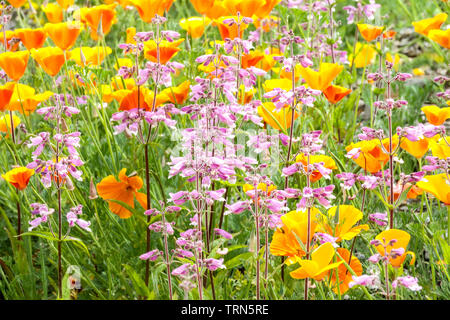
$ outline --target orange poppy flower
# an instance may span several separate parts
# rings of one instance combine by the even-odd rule
[[[28,0],[8,0],[9,3],[15,8],[19,8],[24,5],[27,1]]]
[[[18,50],[20,42],[20,38],[16,35],[15,31],[8,30],[7,29],[5,33],[6,39],[5,41],[2,33],[1,40],[1,42],[3,46],[6,40],[6,50],[12,52],[14,52]],[[16,41],[11,41],[14,40]]]
[[[4,174],[2,174],[2,178],[6,180],[6,181],[10,183],[19,190],[24,190],[27,186],[30,181],[31,176],[34,174],[34,170],[30,169],[26,167],[19,167],[11,170]]]
[[[417,141],[411,141],[406,138],[407,139],[402,139],[402,141],[400,145],[400,147],[418,159],[422,158],[428,151],[430,147],[431,143],[431,141],[436,141],[439,139],[439,135],[436,135],[435,137],[429,138],[424,137],[424,138]]]
[[[42,7],[43,10],[47,18],[50,23],[59,23],[63,21],[63,9],[56,3],[48,3],[47,5],[43,6]]]
[[[276,63],[276,61],[274,58],[275,56],[279,56],[280,55],[276,53],[276,50],[272,50],[272,52],[274,53],[270,54],[265,53],[263,59],[255,66],[267,72],[271,70],[272,70]],[[266,52],[270,52],[270,48],[269,50],[266,50]],[[283,71],[280,76],[283,77]]]
[[[270,102],[266,102],[258,107],[258,115],[262,117],[265,123],[266,123],[276,130],[285,131],[292,126],[292,110],[289,106],[283,107],[280,111],[276,111],[276,107],[274,103]],[[299,113],[295,110],[294,120],[299,117]]]
[[[34,173],[34,170],[26,168],[27,167],[18,167],[11,170],[6,173],[1,175],[1,177],[11,184],[16,188],[19,190],[24,190],[27,186],[31,177]]]
[[[120,104],[119,110],[121,111],[130,110],[138,108],[138,103],[140,108],[148,111],[152,109],[153,104],[154,92],[144,87],[137,88],[139,87],[135,87],[132,89],[124,89],[116,91],[111,94],[112,98],[116,100]],[[156,98],[156,108],[165,102],[169,101],[169,97],[165,94],[158,94]]]
[[[53,77],[57,75],[64,64],[65,60],[64,51],[57,47],[44,47],[46,48],[34,49],[31,50],[31,55],[39,64],[44,70],[48,74]]]
[[[162,89],[161,95],[165,95],[168,97],[169,101],[175,104],[183,104],[187,99],[189,94],[190,88],[190,81],[188,80],[180,84],[179,86],[167,88],[163,90]]]
[[[395,268],[399,268],[403,263],[407,255],[411,255],[412,257],[410,265],[414,264],[415,260],[415,254],[410,251],[406,251],[408,244],[410,240],[410,235],[406,232],[402,230],[394,229],[390,229],[380,233],[375,239],[378,240],[385,245],[387,245],[386,252],[388,254],[390,254],[392,249],[396,249],[403,248],[405,251],[402,255],[395,258],[389,257],[389,263]],[[375,247],[381,256],[385,256],[385,249],[381,244]],[[389,245],[389,242],[394,239],[397,240],[393,245]]]
[[[134,208],[134,198],[136,198],[140,205],[145,209],[147,209],[147,203],[146,194],[139,192],[143,185],[142,179],[136,175],[130,177],[125,174],[127,169],[123,168],[119,174],[119,181],[112,175],[105,178],[99,183],[97,185],[97,191],[99,196],[108,201],[110,210],[121,218],[125,219],[132,216],[132,212],[121,205],[115,202],[107,200],[115,200],[123,202],[133,208]]]
[[[396,32],[392,30],[387,30],[389,31],[385,31],[383,34],[383,38],[386,39],[391,39],[395,37],[396,33]]]
[[[187,31],[187,32],[193,39],[197,39],[201,37],[205,31],[205,27],[209,25],[211,23],[211,19],[210,19],[206,17],[192,17],[185,19],[181,19],[179,23],[182,29]]]
[[[213,19],[217,19],[224,16],[228,15],[228,10],[225,6],[223,1],[214,1],[213,5],[207,8],[206,12],[204,13],[208,18]],[[208,0],[205,1],[203,0],[199,0],[202,1],[207,2]]]
[[[2,68],[11,80],[17,81],[24,75],[28,63],[29,55],[29,51],[19,51],[15,52],[5,52],[0,54],[0,68]]]
[[[290,273],[291,277],[295,279],[300,279],[311,278],[317,281],[321,281],[328,273],[332,269],[336,268],[342,264],[344,264],[342,260],[335,263],[331,263],[333,258],[335,254],[335,250],[333,246],[330,242],[326,242],[318,247],[312,252],[310,260],[302,259],[296,256],[296,260],[300,265],[301,267],[295,270]]]
[[[286,264],[290,264],[296,262],[295,257],[302,257],[306,254],[302,247],[298,242],[297,238],[301,240],[305,248],[307,240],[308,218],[307,210],[303,211],[291,211],[281,217],[283,225],[282,229],[278,229],[274,232],[270,246],[270,254],[277,256],[287,256]],[[310,238],[309,241],[311,241],[314,235],[317,225],[316,216],[321,214],[317,208],[311,208]]]
[[[262,18],[268,17],[271,12],[276,5],[282,1],[280,0],[265,0],[264,4],[259,6],[258,9],[255,14],[257,17]]]
[[[215,0],[190,0],[191,3],[197,12],[203,15],[204,14],[212,7],[214,6]]]
[[[119,104],[119,110],[123,111],[126,110],[130,110],[135,109],[139,107],[140,109],[151,110],[147,100],[146,96],[149,90],[146,88],[141,87],[138,91],[138,87],[136,87],[132,89],[123,89],[115,91],[111,94],[112,98],[116,100]]]
[[[423,181],[419,181],[416,185],[421,189],[433,195],[440,201],[447,205],[450,205],[450,187],[447,181],[447,175],[444,173],[441,174],[424,176]]]
[[[227,15],[237,15],[238,11],[243,17],[250,17],[254,16],[261,18],[268,16],[273,9],[281,0],[225,0],[221,2],[227,10]]]
[[[55,44],[57,46],[64,51],[71,48],[75,43],[81,31],[81,27],[79,24],[72,22],[63,22],[61,23],[47,23],[44,27],[44,29]]]
[[[449,119],[450,117],[450,107],[444,108],[442,108],[442,109],[437,106],[433,105],[429,106],[425,106],[421,109],[427,118],[428,122],[436,126],[439,126],[445,122],[445,120]]]
[[[74,0],[56,0],[59,5],[65,10],[66,10],[71,6],[74,4]]]
[[[243,69],[247,69],[247,68],[256,66],[264,57],[264,53],[258,50],[253,50],[255,51],[251,51],[247,54],[243,54],[241,58],[241,65]]]
[[[236,20],[239,18],[235,16],[224,16],[226,17],[221,17],[216,20],[215,20],[217,27],[218,25],[220,35],[221,35],[222,40],[226,40],[224,39],[229,38],[232,40],[238,37],[238,27],[235,23],[231,26],[222,22],[227,19],[233,18]],[[242,23],[239,30],[239,38],[243,37],[244,30],[248,28],[247,24]]]
[[[327,217],[323,217],[323,223],[321,223],[318,229],[333,236],[337,238],[336,242],[339,242],[343,240],[351,240],[356,236],[363,230],[368,230],[369,226],[366,224],[360,225],[356,225],[363,217],[363,213],[358,209],[351,205],[340,205],[339,207],[335,206],[330,208],[327,213]],[[338,221],[334,222],[337,211],[338,213]]]
[[[373,140],[365,141],[361,141],[357,143],[352,143],[346,147],[346,151],[348,152],[358,147],[361,151],[359,155],[356,159],[353,158],[351,159],[361,167],[371,173],[376,173],[382,169],[389,159],[389,155],[385,153],[380,146],[380,142],[375,139]]]
[[[252,101],[255,94],[257,90],[254,88],[249,89],[251,90],[246,90],[245,86],[241,84],[239,92],[238,99],[239,104],[243,104],[242,105],[250,103]]]
[[[6,114],[0,117],[0,132],[5,133],[7,138],[11,132],[11,119],[10,114]],[[15,129],[21,122],[20,118],[15,115],[14,114],[12,118],[13,122],[13,128]]]
[[[375,26],[367,24],[357,24],[357,26],[362,36],[365,40],[369,42],[377,38],[382,34],[384,27],[380,26]]]
[[[400,196],[403,192],[409,188],[406,198],[409,199],[416,199],[417,197],[418,196],[423,194],[423,190],[422,190],[418,187],[415,185],[410,184],[412,183],[406,183],[404,186],[398,183],[394,185],[394,201],[397,201]],[[388,199],[390,202],[390,196],[389,194]]]
[[[342,263],[337,269],[338,277],[336,277],[336,271],[332,272],[331,277],[331,286],[336,294],[340,292],[340,294],[345,294],[349,289],[349,283],[353,281],[352,277],[352,273],[348,270],[346,265]],[[339,255],[337,259],[338,262],[345,261],[350,267],[357,276],[362,276],[363,270],[361,262],[353,254],[350,263],[348,263],[350,258],[350,253],[348,249],[342,248],[336,248]],[[339,292],[337,287],[337,281],[339,279]]]
[[[29,86],[22,84],[17,83],[15,87],[14,86],[14,91],[10,101],[7,107],[7,110],[18,111],[27,115],[33,112],[40,103],[50,98],[53,94],[52,92],[46,91],[40,94],[35,94],[35,89]]]
[[[40,48],[42,47],[46,39],[46,34],[43,28],[39,28],[35,29],[17,29],[14,31],[16,35],[20,39],[22,43],[28,50]]]
[[[80,16],[81,20],[89,26],[90,30],[90,35],[93,40],[98,40],[102,36],[108,35],[113,24],[117,23],[116,13],[115,8],[118,4],[114,3],[109,5],[100,5],[89,8],[80,8]],[[100,20],[101,22],[101,28],[102,34],[99,34],[98,32],[100,28]]]
[[[264,3],[266,1],[256,0],[224,0],[223,2],[225,7],[228,9],[228,14],[236,16],[239,11],[241,15],[241,16],[248,17],[252,17],[257,11],[260,5]]]
[[[424,19],[419,21],[411,22],[414,27],[415,32],[419,33],[423,35],[428,36],[428,33],[432,30],[436,29],[440,29],[441,25],[446,21],[448,15],[445,13],[440,13],[438,14],[432,18]]]
[[[180,39],[173,42],[171,42],[164,40],[160,42],[159,46],[160,54],[159,58],[161,64],[165,64],[172,58],[181,50],[178,46],[184,41],[184,39]],[[157,44],[153,39],[144,43],[144,54],[145,58],[153,62],[157,62]]]
[[[334,170],[337,169],[336,163],[335,162],[331,157],[324,155],[310,155],[310,164],[318,163],[322,162],[324,167],[328,169]],[[302,153],[296,157],[296,162],[298,162],[303,163],[305,171],[307,168],[308,158]],[[315,182],[319,180],[322,176],[323,175],[317,170],[312,172],[310,176],[310,180],[311,182]]]
[[[300,67],[299,72],[305,80],[310,88],[317,90],[323,91],[330,86],[332,81],[336,78],[343,69],[343,67],[337,64],[329,63],[321,63],[319,71],[315,71],[310,68],[306,68]]]
[[[159,16],[163,16],[165,12],[169,11],[170,8],[175,0],[129,0],[132,6],[136,7],[141,18],[145,23],[150,23],[157,13]]]
[[[450,29],[446,29],[448,30],[432,30],[428,33],[428,37],[432,40],[436,42],[440,45],[445,48],[450,49]]]
[[[74,60],[79,66],[83,66],[92,65],[96,66],[100,65],[107,55],[112,54],[112,49],[109,47],[103,47],[84,47],[72,49],[68,55],[68,59]]]
[[[13,82],[9,82],[4,85],[0,86],[0,111],[5,111],[10,101],[14,91],[15,85],[15,83]]]
[[[130,0],[104,0],[105,4],[108,4],[117,3],[123,7],[124,8],[128,7],[126,6],[131,6]]]
[[[329,102],[335,104],[341,100],[346,96],[352,92],[352,90],[339,86],[335,85],[331,85],[323,91],[323,92],[325,96]]]

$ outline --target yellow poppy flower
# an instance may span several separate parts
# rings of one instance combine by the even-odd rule
[[[209,25],[211,23],[211,19],[207,17],[192,17],[185,19],[181,19],[179,23],[182,29],[187,31],[187,32],[192,38],[196,39],[200,38],[203,34],[205,30],[205,27]]]
[[[336,78],[343,69],[343,67],[337,64],[329,63],[321,63],[319,71],[315,71],[310,68],[300,68],[299,71],[301,75],[305,80],[310,88],[317,90],[323,91],[330,86],[332,81]]]
[[[394,57],[393,57],[390,52],[386,53],[386,60],[391,63],[393,64],[394,70],[398,71],[399,66],[401,62],[400,57],[398,54],[395,54]]]
[[[295,257],[301,257],[306,254],[302,247],[299,243],[297,239],[301,239],[304,248],[307,241],[308,219],[308,215],[306,210],[302,211],[291,211],[281,217],[283,225],[282,229],[277,229],[273,235],[270,247],[270,254],[277,256],[287,256],[286,264],[291,264],[296,262]],[[316,208],[312,208],[310,214],[311,221],[310,226],[310,237],[309,241],[311,241],[315,232],[317,225],[317,220],[316,216],[321,215],[320,211]]]
[[[431,144],[431,148],[432,154],[434,157],[438,157],[440,159],[447,159],[450,155],[450,147],[444,139],[444,137],[437,142],[432,141]]]
[[[5,115],[0,116],[0,132],[5,133],[6,133],[6,137],[8,137],[10,132],[11,132],[11,118],[9,114],[5,114]],[[20,118],[15,115],[13,115],[13,124],[14,130],[21,122]]]
[[[428,36],[428,33],[432,30],[436,29],[440,29],[441,25],[446,21],[448,15],[445,13],[440,13],[435,16],[431,18],[425,19],[419,21],[411,22],[414,27],[415,32],[419,33],[423,35]]]
[[[266,80],[263,84],[263,88],[265,92],[269,92],[275,90],[273,89],[279,88],[283,90],[288,91],[292,89],[292,81],[291,81],[287,79],[268,79],[270,80]]]
[[[331,263],[333,258],[335,254],[335,250],[333,246],[330,242],[326,242],[318,247],[312,252],[310,260],[306,260],[296,257],[296,261],[300,264],[301,267],[291,272],[290,275],[295,279],[300,279],[311,278],[320,281],[328,274],[329,270],[336,268],[344,262],[340,261],[336,263]]]
[[[355,226],[363,217],[363,213],[358,209],[351,205],[340,205],[340,207],[335,206],[329,209],[327,213],[327,217],[324,217],[324,220],[319,229],[337,238],[337,242],[344,240],[350,240],[359,234],[363,230],[367,230],[370,228],[367,224]],[[337,223],[329,223],[334,220],[339,207],[338,221]]]
[[[445,204],[450,206],[450,186],[448,183],[446,173],[441,174],[424,176],[423,181],[419,181],[416,185],[421,189],[435,196],[439,200]]]
[[[258,107],[258,115],[262,117],[265,123],[266,123],[276,130],[285,131],[292,126],[292,109],[288,106],[282,108],[281,110],[277,111],[274,103],[270,102],[266,102]],[[299,117],[299,113],[295,110],[294,120]]]
[[[377,52],[373,46],[368,44],[361,44],[359,41],[356,45],[355,52],[355,56],[353,59],[353,54],[350,54],[348,60],[350,62],[350,66],[353,62],[356,68],[362,68],[372,63],[373,63],[374,60],[377,54]]]
[[[107,55],[112,54],[112,49],[109,47],[82,47],[80,48],[76,48],[70,51],[68,58],[75,61],[79,66],[93,65],[96,66],[100,65]]]
[[[46,91],[40,94],[36,94],[36,90],[29,86],[23,84],[17,83],[10,101],[7,107],[8,110],[14,111],[18,111],[21,113],[25,113],[26,116],[33,112],[40,103],[50,98],[53,94],[52,92]]]
[[[432,30],[428,33],[428,37],[432,40],[436,42],[440,45],[445,48],[450,49],[450,29],[446,29],[448,30]]]
[[[381,245],[376,246],[378,253],[382,256],[386,254],[390,254],[392,249],[396,249],[403,248],[405,251],[402,255],[395,258],[389,257],[389,263],[395,268],[399,268],[403,263],[407,255],[411,255],[412,257],[410,265],[414,264],[415,260],[415,254],[410,251],[406,251],[407,247],[410,240],[410,235],[406,232],[402,230],[394,229],[390,229],[380,233],[375,239],[378,240],[385,245],[387,245],[386,252],[385,252],[385,248]],[[398,240],[392,245],[388,245],[390,241],[396,239],[394,240]]]

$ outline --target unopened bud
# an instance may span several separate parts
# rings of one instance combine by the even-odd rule
[[[98,197],[95,185],[92,179],[90,180],[89,199],[93,200],[97,198],[98,198]]]
[[[75,189],[74,185],[72,181],[68,176],[65,181],[66,186],[67,190],[72,191]]]

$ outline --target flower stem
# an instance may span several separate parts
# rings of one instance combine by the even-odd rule
[[[20,241],[22,239],[21,236],[21,213],[20,198],[20,194],[18,189],[17,192],[17,216],[18,220],[17,225],[17,230],[18,240]]]
[[[162,213],[162,217],[164,230],[164,244],[165,256],[167,271],[168,278],[169,294],[170,300],[173,300],[172,290],[171,271],[170,267],[169,258],[168,243],[166,225],[165,215],[166,214]]]
[[[146,186],[146,190],[147,208],[144,208],[147,210],[151,208],[151,204],[150,183],[150,179],[149,160],[148,153],[149,155],[148,144],[145,144],[144,148],[145,160],[145,172]],[[146,252],[149,252],[151,247],[150,245],[151,243],[151,232],[149,228],[147,227],[146,230]],[[145,284],[148,288],[149,280],[149,272],[150,262],[147,258],[146,262],[145,277]],[[147,216],[147,226],[150,223],[150,216]]]

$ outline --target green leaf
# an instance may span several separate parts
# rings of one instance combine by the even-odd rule
[[[147,297],[147,299],[152,299],[153,296],[154,298],[154,293],[152,294],[146,286],[144,281],[136,271],[130,266],[125,264],[126,265],[123,265],[127,273],[130,277],[132,281],[134,288],[138,294],[140,296]]]
[[[247,252],[240,254],[226,262],[225,265],[228,268],[226,269],[231,269],[236,267],[240,265],[244,262],[252,258],[253,257],[253,253],[251,252]]]

